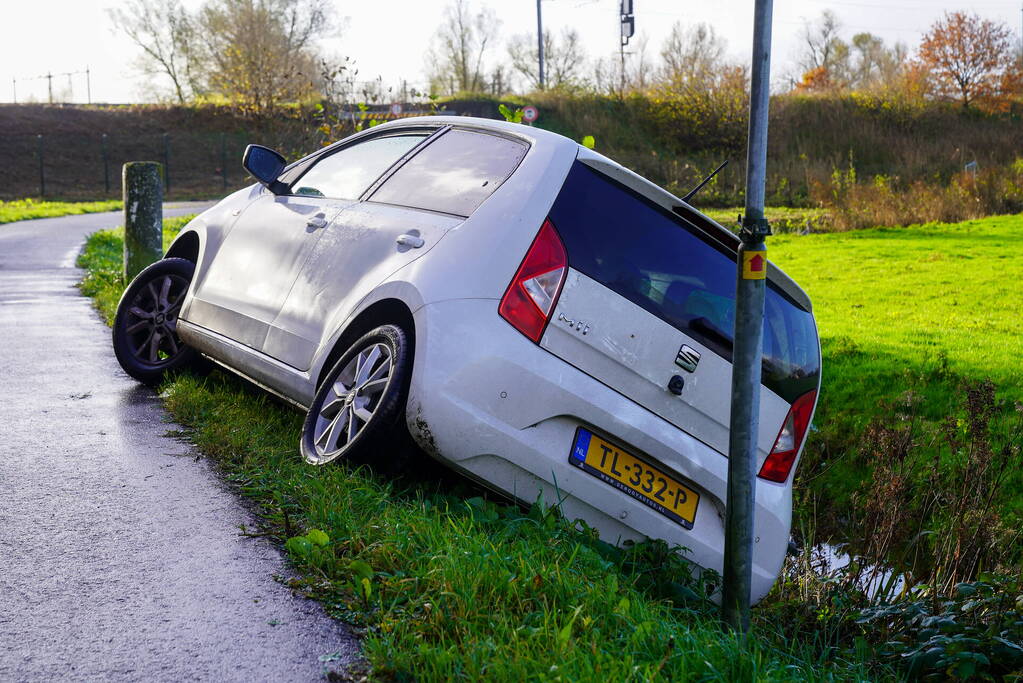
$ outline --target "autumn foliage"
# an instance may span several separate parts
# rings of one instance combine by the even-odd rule
[[[1019,92],[1021,83],[1020,65],[1015,54],[1012,31],[1003,24],[960,11],[946,14],[943,19],[936,22],[922,40],[918,54],[920,63],[928,71],[933,95],[956,100],[965,108],[975,105],[982,105],[988,108],[1001,108],[1009,97]]]

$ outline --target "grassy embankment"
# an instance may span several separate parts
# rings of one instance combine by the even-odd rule
[[[834,614],[824,605],[810,621],[792,618],[793,603],[770,600],[757,611],[757,637],[744,644],[718,630],[712,610],[683,598],[694,588],[680,565],[665,565],[650,546],[638,557],[611,550],[537,509],[527,513],[483,501],[471,492],[445,490],[430,477],[389,482],[371,472],[338,466],[314,470],[299,462],[296,446],[301,417],[240,382],[216,373],[204,379],[182,376],[164,387],[168,408],[205,454],[217,459],[229,479],[262,505],[267,532],[283,541],[315,528],[326,532],[327,541],[315,534],[289,544],[290,553],[306,578],[297,585],[324,602],[332,613],[366,625],[366,656],[379,675],[410,674],[420,678],[581,679],[741,679],[885,677],[893,672],[880,662],[885,644],[871,650],[872,633],[848,621],[833,629]],[[812,475],[804,484],[820,503],[797,511],[804,519],[815,511],[836,511],[830,518],[809,520],[824,531],[841,530],[854,494],[870,481],[871,464],[857,446],[870,421],[887,416],[912,391],[924,423],[932,426],[955,413],[962,380],[993,379],[1003,400],[1023,399],[1022,348],[1015,317],[1021,287],[1011,268],[1021,243],[1021,216],[1010,216],[958,224],[931,224],[904,229],[771,238],[771,258],[800,282],[814,298],[824,348],[824,392],[804,470]],[[95,234],[81,261],[91,272],[82,286],[109,318],[122,286],[118,274],[121,245],[116,231]],[[1018,485],[999,503],[1007,516],[1019,512]]]
[[[100,212],[115,211],[122,209],[121,200],[110,200],[87,202],[76,202],[46,201],[31,199],[20,199],[9,201],[0,201],[0,224],[23,220]]]
[[[923,471],[941,440],[937,427],[948,416],[959,416],[964,382],[993,381],[999,404],[994,426],[996,434],[1004,435],[1014,415],[1012,403],[1023,400],[1023,344],[1019,315],[1023,286],[1016,263],[1023,246],[1023,214],[950,224],[928,224],[907,229],[877,229],[838,234],[771,237],[769,257],[806,288],[814,302],[824,353],[823,399],[814,423],[820,430],[809,443],[803,470],[808,485],[833,512],[832,530],[844,523],[839,519],[850,511],[851,497],[870,480],[871,463],[858,442],[873,420],[902,412],[907,404],[920,424],[918,438],[928,459],[913,465]],[[1011,523],[1023,519],[1023,471],[1011,472],[998,511]]]
[[[215,459],[229,480],[261,506],[266,533],[287,544],[292,558],[305,577],[294,586],[323,602],[330,614],[364,626],[364,652],[377,677],[410,675],[423,680],[651,680],[846,680],[891,673],[884,665],[852,652],[832,652],[828,639],[814,636],[792,640],[768,613],[757,613],[758,636],[745,642],[721,630],[715,610],[695,596],[702,588],[689,578],[685,565],[658,545],[643,545],[637,553],[615,550],[537,506],[527,512],[485,500],[467,485],[414,474],[393,481],[367,470],[336,466],[314,469],[301,462],[296,448],[302,416],[236,379],[216,372],[204,378],[182,375],[164,386],[166,405],[204,454]],[[109,322],[124,283],[120,277],[121,232],[110,230],[93,234],[79,263],[89,271],[81,287]],[[167,220],[165,236],[169,239],[188,219]]]
[[[887,98],[862,94],[834,96],[778,95],[772,98],[767,204],[830,209],[832,226],[838,229],[968,219],[1023,210],[1023,162],[1018,163],[1020,102],[1007,112],[964,111],[953,104],[909,99],[891,92]],[[65,198],[117,198],[117,174],[124,161],[168,158],[169,199],[220,196],[246,182],[239,160],[247,142],[271,145],[292,159],[353,133],[363,114],[327,117],[314,105],[284,106],[262,119],[227,105],[182,105],[90,106],[0,105],[0,128],[5,134],[5,150],[14,163],[0,168],[0,198],[32,196],[41,190],[37,173],[39,130],[45,130],[45,188],[50,195]],[[541,111],[536,126],[579,140],[585,135],[595,136],[596,149],[676,194],[683,195],[725,159],[732,163],[696,197],[699,207],[732,207],[743,203],[747,108],[743,92],[722,92],[708,99],[655,89],[646,95],[635,94],[621,98],[582,93],[545,92],[507,98],[509,105],[536,104]],[[473,96],[436,102],[441,110],[500,119],[497,99]],[[976,161],[975,173],[963,168]]]

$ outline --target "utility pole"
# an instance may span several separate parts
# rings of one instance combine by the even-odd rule
[[[635,33],[634,6],[634,0],[620,0],[620,67],[621,71],[620,76],[620,93],[624,96],[626,76],[625,73],[625,48],[628,44],[629,40]]]
[[[48,72],[46,76],[48,83],[48,100],[51,105],[53,102],[52,79],[52,73]]]
[[[544,45],[542,23],[542,19],[541,0],[536,0],[537,24],[538,56],[538,83],[540,91],[545,89],[544,49]]]
[[[737,257],[737,276],[730,425],[725,548],[723,574],[722,621],[741,635],[749,631],[754,531],[755,478],[762,361],[762,337],[767,265],[765,239],[770,231],[764,212],[773,0],[755,0],[745,210],[740,234],[741,244]]]
[[[87,104],[91,104],[91,85],[90,70],[87,65],[85,72],[86,77],[87,93]]]
[[[17,80],[15,76],[13,79],[12,77],[13,91],[13,103],[17,105],[17,97],[16,84]]]

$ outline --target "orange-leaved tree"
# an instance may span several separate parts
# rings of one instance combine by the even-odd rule
[[[922,40],[919,50],[919,61],[930,74],[934,94],[956,100],[965,108],[978,103],[996,107],[1020,87],[1020,70],[1015,54],[1012,31],[1003,23],[984,19],[977,15],[960,11],[947,14],[933,25]]]

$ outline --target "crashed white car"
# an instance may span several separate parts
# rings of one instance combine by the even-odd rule
[[[147,383],[204,355],[307,411],[300,451],[308,462],[321,465],[341,457],[369,460],[388,457],[387,443],[407,430],[424,450],[473,479],[519,500],[560,500],[568,518],[583,518],[611,542],[652,537],[685,547],[694,563],[722,570],[737,237],[679,199],[607,158],[559,135],[531,127],[483,119],[426,117],[396,121],[364,131],[289,165],[273,150],[250,145],[243,164],[260,183],[236,192],[190,222],[161,260],[138,275],[122,297],[113,332],[115,353],[127,373]],[[766,595],[780,570],[789,538],[793,473],[814,411],[820,379],[820,348],[809,298],[793,281],[769,264],[758,443],[753,600]]]

